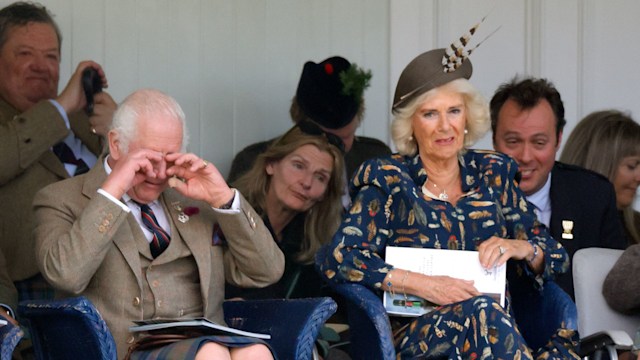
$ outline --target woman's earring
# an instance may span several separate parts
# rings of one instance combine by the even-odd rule
[[[468,131],[465,127],[464,132],[465,135],[468,134]]]
[[[413,136],[409,136],[407,140],[408,140],[408,142],[414,141],[413,140]]]

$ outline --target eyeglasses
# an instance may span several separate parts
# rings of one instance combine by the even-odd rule
[[[304,133],[309,135],[320,136],[324,136],[330,144],[336,146],[343,154],[345,151],[345,147],[343,142],[340,137],[334,134],[325,131],[316,124],[307,120],[303,120],[297,123],[297,127]]]

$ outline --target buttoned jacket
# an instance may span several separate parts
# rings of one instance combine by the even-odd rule
[[[70,132],[56,107],[48,101],[41,101],[23,114],[1,99],[0,100],[0,154],[0,205],[0,248],[6,257],[8,273],[14,281],[27,279],[38,273],[34,252],[34,244],[32,233],[35,223],[33,219],[32,204],[35,193],[47,185],[69,177],[62,162],[51,151],[52,146],[65,138]],[[87,116],[80,111],[69,118],[71,128],[75,134],[91,152],[99,156],[101,149],[100,137],[91,132]]]
[[[68,294],[87,296],[103,315],[116,341],[119,357],[123,357],[134,338],[127,331],[133,320],[142,320],[148,316],[143,313],[141,303],[145,303],[144,290],[149,286],[137,244],[144,235],[133,215],[97,191],[107,176],[100,159],[95,167],[86,174],[50,185],[37,194],[34,203],[37,225],[35,232],[37,261],[43,275],[56,289]],[[200,281],[203,315],[217,322],[224,323],[222,307],[225,280],[240,286],[261,287],[276,282],[283,273],[284,258],[261,219],[240,194],[240,212],[230,213],[214,210],[205,203],[188,199],[170,189],[164,192],[159,199],[176,234],[171,238],[181,238],[193,257]],[[226,237],[225,245],[213,241],[213,229],[217,222]],[[188,221],[181,216],[186,208],[198,209],[197,215],[192,213]],[[165,279],[173,282],[176,290],[172,296],[181,297],[179,280]],[[172,302],[169,298],[163,306],[171,306]]]
[[[602,175],[580,167],[556,162],[552,170],[550,193],[551,207],[550,232],[554,239],[561,243],[571,258],[577,250],[590,247],[600,247],[618,249],[626,249],[627,243],[623,233],[623,227],[618,215],[616,205],[615,191],[612,184]],[[572,267],[566,273],[557,275],[556,281],[572,298],[574,297]]]

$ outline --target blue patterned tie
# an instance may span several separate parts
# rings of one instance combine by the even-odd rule
[[[141,209],[141,218],[143,223],[147,228],[153,235],[153,239],[150,243],[150,251],[154,259],[161,254],[168,246],[170,242],[170,237],[166,231],[159,225],[157,220],[152,209],[146,204],[138,204]]]

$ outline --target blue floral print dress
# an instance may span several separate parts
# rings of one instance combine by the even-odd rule
[[[458,250],[475,250],[477,245],[493,236],[509,239],[529,240],[543,249],[545,264],[544,272],[536,277],[538,282],[553,278],[555,273],[563,273],[568,269],[569,259],[565,250],[548,233],[546,227],[539,222],[516,183],[517,165],[511,158],[493,151],[467,150],[459,158],[462,181],[462,196],[455,205],[423,195],[422,187],[428,178],[419,155],[411,157],[396,154],[386,158],[375,159],[365,162],[354,176],[350,185],[352,205],[333,239],[329,255],[317,265],[328,281],[343,282],[358,282],[372,289],[380,289],[384,278],[394,267],[384,262],[386,246],[422,247]],[[486,295],[439,307],[432,312],[416,318],[398,338],[396,347],[398,358],[503,359],[532,359],[533,355],[517,329],[511,316],[508,295],[505,309]],[[572,331],[568,331],[539,353],[537,358],[580,358],[572,352]],[[536,278],[524,261],[510,260],[509,269],[524,277]]]

